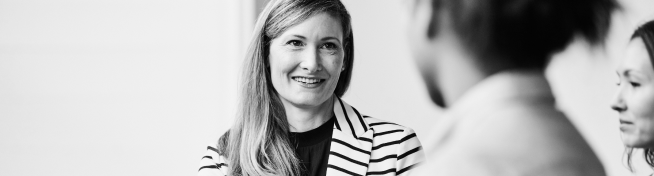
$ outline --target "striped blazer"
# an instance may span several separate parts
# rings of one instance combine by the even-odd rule
[[[331,176],[336,175],[350,175],[354,176],[373,175],[382,175],[386,176],[401,175],[407,175],[411,169],[424,160],[424,154],[419,141],[416,135],[412,129],[393,123],[360,114],[357,110],[341,100],[337,98],[334,102],[334,112],[336,119],[333,131],[328,162],[327,175]],[[224,157],[219,155],[215,146],[208,146],[205,156],[201,160],[198,176],[225,176],[229,168]]]

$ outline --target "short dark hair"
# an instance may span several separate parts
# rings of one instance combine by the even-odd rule
[[[467,48],[477,56],[495,56],[518,68],[544,68],[552,54],[565,48],[578,32],[592,44],[600,43],[606,36],[610,23],[611,12],[619,6],[614,0],[433,0],[434,17],[428,31],[428,37],[434,37],[438,31],[439,19],[441,12],[448,13],[453,28],[455,32]],[[482,60],[482,62],[489,62],[489,60]]]

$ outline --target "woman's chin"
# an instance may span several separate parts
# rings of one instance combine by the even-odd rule
[[[623,134],[622,140],[626,147],[637,148],[654,148],[654,140],[649,140],[637,139],[637,137],[625,135]]]
[[[306,97],[297,98],[290,100],[287,99],[289,103],[293,105],[294,106],[302,108],[308,108],[320,106],[327,102],[328,99],[329,101],[329,98],[324,98],[321,96],[304,96]]]

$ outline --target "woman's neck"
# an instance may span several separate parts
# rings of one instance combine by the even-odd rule
[[[333,97],[318,106],[312,107],[298,107],[291,104],[285,104],[284,108],[286,112],[286,117],[288,122],[290,126],[289,128],[291,132],[305,132],[314,129],[318,127],[328,120],[333,116],[333,103],[334,99]]]

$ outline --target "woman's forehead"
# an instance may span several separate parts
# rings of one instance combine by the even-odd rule
[[[292,26],[287,29],[280,36],[303,36],[307,38],[317,37],[319,38],[332,37],[342,39],[343,33],[342,28],[340,24],[340,20],[326,13],[321,13],[312,16],[299,23]]]
[[[646,47],[642,39],[640,38],[636,38],[630,41],[626,49],[625,57],[619,69],[619,72],[623,72],[629,70],[646,74],[654,75],[654,68],[652,65],[651,59]]]

